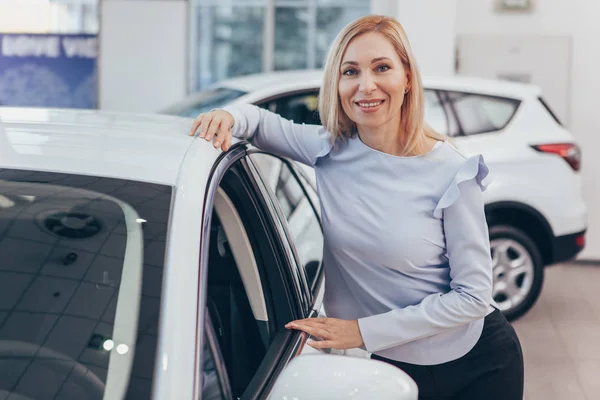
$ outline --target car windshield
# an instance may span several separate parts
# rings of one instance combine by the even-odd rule
[[[197,93],[163,111],[164,114],[195,118],[198,114],[206,112],[216,108],[221,108],[236,99],[246,94],[246,92],[229,88],[221,87],[209,89]]]
[[[84,399],[133,399],[150,398],[158,337],[158,324],[162,287],[163,266],[169,210],[171,203],[171,187],[123,180],[54,173],[0,169],[0,398],[25,398],[33,400],[71,398]]]

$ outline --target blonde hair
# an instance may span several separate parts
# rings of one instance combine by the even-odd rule
[[[369,15],[360,18],[346,25],[337,36],[330,48],[324,70],[323,82],[319,95],[319,112],[322,124],[332,135],[333,142],[353,136],[357,133],[356,124],[347,116],[342,107],[338,93],[342,58],[350,42],[358,36],[366,33],[375,32],[382,34],[391,42],[398,54],[408,75],[408,89],[401,107],[401,127],[407,138],[404,149],[404,154],[409,154],[417,149],[425,136],[438,140],[446,140],[446,136],[438,133],[424,122],[424,100],[422,80],[405,31],[399,22],[395,19],[387,16]]]

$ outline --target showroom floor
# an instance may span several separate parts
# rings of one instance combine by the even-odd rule
[[[600,400],[600,265],[562,264],[546,269],[546,281],[539,301],[529,313],[513,323],[522,343],[525,361],[525,400]]]

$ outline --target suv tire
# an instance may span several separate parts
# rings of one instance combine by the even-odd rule
[[[544,278],[544,267],[540,253],[535,243],[526,233],[519,229],[508,225],[494,225],[489,228],[490,244],[493,263],[493,297],[502,312],[509,321],[517,319],[531,309],[536,302],[541,292]]]

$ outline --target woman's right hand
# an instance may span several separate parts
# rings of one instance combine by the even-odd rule
[[[215,148],[221,147],[222,151],[227,151],[231,147],[232,139],[232,134],[231,129],[235,121],[233,116],[229,112],[222,110],[216,110],[205,113],[199,114],[195,120],[189,135],[194,136],[200,127],[200,137],[210,142],[214,138],[213,144]]]

